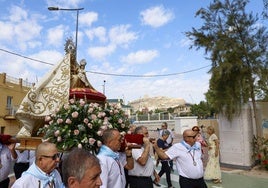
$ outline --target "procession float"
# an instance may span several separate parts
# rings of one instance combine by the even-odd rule
[[[71,38],[66,40],[65,47],[65,56],[60,62],[53,66],[52,70],[45,75],[40,82],[31,88],[22,101],[15,117],[22,123],[22,127],[16,136],[20,141],[20,145],[18,149],[35,149],[38,144],[45,140],[56,144],[59,150],[63,151],[67,151],[74,147],[85,148],[93,152],[97,152],[102,143],[101,138],[103,131],[108,128],[117,128],[123,135],[128,128],[129,122],[128,117],[122,109],[116,104],[110,104],[106,102],[106,96],[102,93],[97,91],[90,83],[87,78],[85,68],[87,60],[83,59],[78,63],[76,60],[76,51],[75,46]]]

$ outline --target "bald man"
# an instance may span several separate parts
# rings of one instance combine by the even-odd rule
[[[175,160],[179,175],[179,183],[181,188],[207,188],[207,186],[204,180],[203,175],[204,175],[203,164],[201,158],[202,153],[201,150],[201,146],[199,142],[196,142],[196,139],[197,133],[193,131],[190,129],[186,129],[183,133],[183,140],[180,142],[173,145],[166,151],[161,150],[155,142],[153,146],[158,155],[161,159]]]
[[[28,170],[24,172],[20,178],[16,180],[12,186],[12,188],[34,188],[38,187],[43,188],[55,188],[62,187],[62,182],[61,177],[59,173],[56,169],[57,166],[60,160],[58,151],[55,144],[48,142],[43,142],[37,146],[35,162],[30,166]]]

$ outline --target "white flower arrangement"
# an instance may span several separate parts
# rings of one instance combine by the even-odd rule
[[[70,99],[68,104],[63,105],[61,108],[56,110],[55,113],[45,117],[45,125],[39,129],[38,134],[44,134],[43,139],[51,142],[56,144],[58,149],[62,151],[67,151],[74,147],[84,148],[93,152],[96,153],[102,144],[102,137],[103,131],[109,128],[116,128],[123,134],[125,134],[127,130],[129,125],[129,121],[128,117],[122,109],[116,104],[112,104],[106,103],[103,105],[96,103],[87,103],[83,100],[75,101],[74,99]]]

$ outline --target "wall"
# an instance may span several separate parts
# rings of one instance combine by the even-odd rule
[[[173,120],[166,120],[160,121],[156,120],[158,121],[136,121],[132,123],[135,124],[137,126],[143,125],[146,126],[149,131],[155,131],[159,129],[161,129],[161,125],[163,122],[167,122],[168,126],[169,129],[174,130],[175,125],[175,121]]]
[[[20,127],[20,122],[16,120],[14,115],[10,115],[9,112],[6,107],[7,101],[7,96],[11,96],[12,98],[12,107],[18,107],[23,99],[27,93],[29,89],[29,87],[24,86],[23,83],[24,83],[22,79],[18,79],[8,76],[4,73],[0,73],[0,105],[1,103],[0,110],[0,126],[5,131],[1,133],[7,134],[14,135],[19,131]]]
[[[253,147],[252,145],[253,137],[256,133],[256,129],[262,129],[262,123],[264,119],[268,119],[268,103],[262,103],[257,103],[257,112],[256,117],[260,123],[260,125],[255,126],[252,109],[252,105],[251,103],[244,105],[242,109],[241,114],[237,116],[231,121],[227,120],[221,113],[219,116],[220,150],[221,154],[220,155],[220,160],[222,165],[229,166],[233,166],[245,169],[249,169],[253,166],[255,162],[253,158]]]
[[[197,122],[197,116],[188,116],[186,117],[176,117],[174,118],[175,122],[175,133],[180,134],[182,134],[185,129],[188,129],[196,125],[198,125]]]

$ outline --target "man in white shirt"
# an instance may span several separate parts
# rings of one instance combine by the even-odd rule
[[[132,169],[134,163],[131,152],[132,151],[127,148],[126,147],[125,153],[126,157],[125,158],[121,158],[119,152],[117,151],[119,151],[121,147],[122,139],[123,138],[120,133],[117,129],[108,129],[103,132],[102,140],[103,138],[103,143],[97,156],[99,158],[102,171],[100,176],[102,181],[102,185],[101,188],[113,188],[111,187],[120,188],[125,188],[126,183],[126,179],[124,169],[125,168],[128,170]]]
[[[15,176],[16,179],[20,178],[22,173],[28,169],[29,167],[30,154],[30,150],[16,150],[17,156],[18,154],[17,161],[15,163],[13,168]],[[15,145],[17,146],[16,147],[20,146],[20,143],[19,143]]]
[[[201,158],[202,154],[201,149],[201,145],[198,141],[197,143],[196,140],[197,133],[191,130],[192,129],[188,129],[183,132],[183,140],[180,142],[173,145],[166,151],[161,150],[157,145],[155,142],[153,146],[158,155],[161,159],[175,159],[177,170],[178,168],[179,178],[179,183],[181,188],[207,188],[207,186],[204,180],[203,175],[204,177],[203,163]]]
[[[17,159],[17,155],[15,151],[15,143],[10,143],[9,144],[8,139],[12,137],[8,135],[0,135],[0,187],[3,188],[8,188],[10,180],[8,176],[12,167],[12,161],[14,161]],[[7,136],[9,137],[6,137]]]
[[[128,171],[128,175],[130,188],[140,188],[144,187],[145,188],[153,188],[153,182],[151,176],[155,175],[155,183],[158,183],[160,179],[159,175],[157,173],[154,168],[154,164],[152,159],[150,155],[150,143],[148,131],[146,127],[144,126],[140,126],[135,129],[134,135],[135,134],[143,134],[143,147],[139,149],[132,149],[132,155],[134,159],[134,167],[133,169]]]
[[[24,172],[20,178],[16,180],[12,186],[12,188],[31,188],[35,187],[50,188],[55,188],[62,187],[63,185],[60,174],[56,168],[57,167],[60,160],[60,156],[57,149],[55,144],[48,142],[41,142],[43,143],[39,144],[36,150],[36,158],[34,163],[30,166],[28,170]]]

